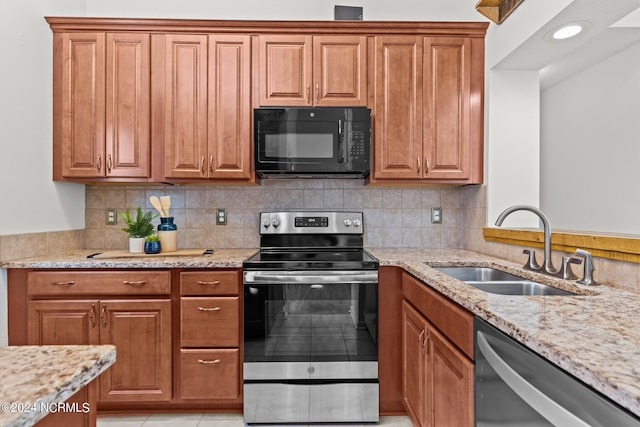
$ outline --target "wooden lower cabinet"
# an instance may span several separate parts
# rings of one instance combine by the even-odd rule
[[[448,426],[457,427],[473,425],[473,363],[469,356],[459,348],[434,325],[424,313],[405,299],[402,304],[402,359],[403,399],[404,405],[415,426],[425,427]],[[446,301],[442,296],[431,299],[434,295],[426,294],[427,298],[416,301],[421,305],[431,305],[439,316],[438,321],[443,321],[447,316]],[[414,285],[415,279],[408,276],[403,278],[403,289]],[[474,317],[469,313],[465,313],[470,319]]]
[[[32,345],[63,344],[114,344],[117,350],[117,361],[99,378],[100,388],[98,400],[104,402],[167,401],[171,399],[171,371],[172,367],[171,354],[171,304],[169,299],[125,299],[121,300],[38,300],[28,302],[28,343]]]
[[[240,380],[239,376],[240,356],[239,348],[232,349],[180,349],[180,395],[182,399],[237,399],[240,395]]]
[[[98,380],[96,379],[86,385],[65,401],[66,404],[77,407],[78,411],[62,411],[50,413],[35,424],[36,427],[95,427],[97,418],[96,403]]]
[[[241,310],[242,304],[239,292],[241,285],[241,275],[237,269],[227,271],[184,271],[180,273],[180,326],[179,373],[177,377],[179,398],[185,401],[223,401],[241,403],[242,366],[241,359]]]

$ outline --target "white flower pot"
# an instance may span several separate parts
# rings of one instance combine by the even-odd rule
[[[145,238],[130,238],[129,241],[129,249],[130,253],[144,253],[144,246]]]

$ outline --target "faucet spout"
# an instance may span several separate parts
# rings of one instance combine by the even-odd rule
[[[515,211],[528,211],[534,213],[540,219],[543,224],[544,232],[544,269],[547,274],[556,274],[557,272],[552,263],[551,254],[551,227],[548,219],[544,213],[537,208],[527,205],[515,205],[508,208],[501,213],[497,219],[495,225],[499,227],[501,226],[505,218]]]

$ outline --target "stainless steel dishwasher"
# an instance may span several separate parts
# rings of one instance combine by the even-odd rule
[[[481,319],[475,318],[475,353],[476,357],[475,376],[475,425],[479,427],[492,426],[559,426],[564,427],[583,426],[640,426],[640,419],[564,371],[543,358]]]

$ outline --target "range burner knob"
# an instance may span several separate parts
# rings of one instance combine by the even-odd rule
[[[265,228],[269,228],[271,224],[271,220],[270,222],[269,218],[265,218],[263,221],[263,225]]]
[[[280,221],[277,218],[273,218],[271,221],[271,226],[272,224],[274,228],[276,228],[280,225]]]
[[[360,226],[361,225],[361,221],[358,219],[354,219],[353,222],[354,227],[356,227],[356,228]]]
[[[352,222],[350,219],[345,219],[344,221],[344,225],[347,227],[351,226]]]

